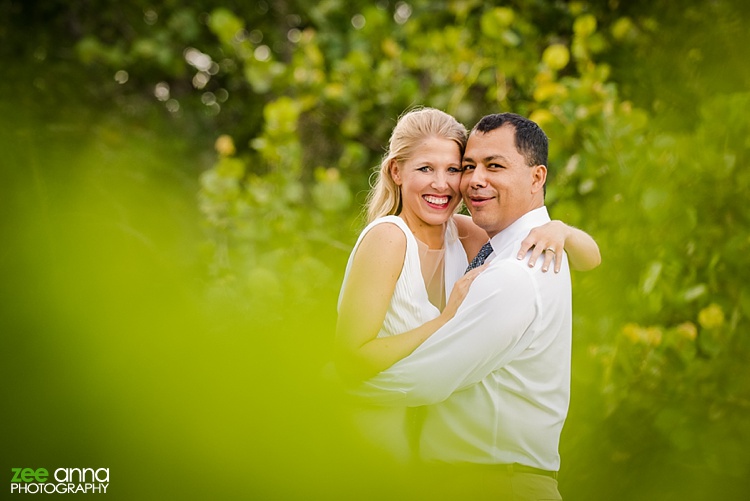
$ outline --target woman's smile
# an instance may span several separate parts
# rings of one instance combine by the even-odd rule
[[[430,207],[437,209],[446,209],[449,207],[449,203],[452,197],[445,195],[441,196],[437,195],[423,195],[422,199],[423,198],[427,203]]]

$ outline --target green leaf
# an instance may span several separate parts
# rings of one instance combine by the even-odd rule
[[[209,15],[208,26],[212,31],[221,41],[224,45],[231,45],[236,36],[244,27],[244,23],[229,10],[225,8],[217,8]]]

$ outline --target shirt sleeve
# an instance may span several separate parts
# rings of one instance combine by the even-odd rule
[[[354,394],[376,404],[413,406],[433,404],[444,400],[454,392],[480,381],[493,371],[502,367],[528,347],[535,337],[534,322],[540,307],[534,281],[528,269],[512,260],[501,260],[492,263],[473,283],[467,296],[454,317],[428,339],[410,355],[353,390]]]

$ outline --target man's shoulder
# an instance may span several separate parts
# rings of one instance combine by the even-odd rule
[[[496,268],[506,273],[523,275],[526,276],[530,276],[534,271],[537,266],[533,267],[529,267],[527,257],[520,259],[514,256],[510,256],[506,257],[502,257],[492,260],[488,269]]]
[[[486,271],[485,271],[494,283],[511,283],[518,288],[523,284],[527,284],[535,290],[551,285],[554,283],[561,284],[570,283],[570,275],[567,266],[563,266],[563,269],[559,273],[555,273],[551,268],[546,272],[542,271],[543,257],[539,258],[534,266],[529,266],[528,259],[528,255],[519,260],[514,256],[510,257],[499,258],[492,261]]]
[[[485,281],[496,286],[510,291],[513,293],[524,294],[530,290],[536,289],[535,280],[533,276],[533,269],[527,266],[526,261],[522,261],[510,257],[508,258],[500,258],[492,260],[487,268],[480,276]]]

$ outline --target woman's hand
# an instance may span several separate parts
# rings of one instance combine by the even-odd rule
[[[471,270],[462,276],[455,284],[442,314],[447,319],[452,318],[468,293],[471,284],[480,273],[485,270],[488,265],[487,263]]]
[[[529,266],[533,267],[540,255],[544,254],[544,261],[542,267],[543,272],[548,271],[550,265],[554,259],[554,272],[559,272],[562,265],[562,252],[566,252],[572,269],[580,271],[592,270],[601,264],[601,255],[597,244],[591,236],[579,229],[570,226],[560,221],[554,220],[531,230],[528,236],[522,242],[517,258],[521,260],[530,249],[532,251],[529,261]]]
[[[544,253],[544,261],[542,265],[542,271],[547,272],[551,263],[554,261],[554,269],[555,273],[560,271],[562,264],[562,259],[559,258],[564,250],[566,239],[569,238],[571,228],[563,222],[554,220],[538,227],[533,228],[522,242],[517,258],[520,260],[531,250],[531,255],[528,262],[529,267],[534,267],[539,257]]]

